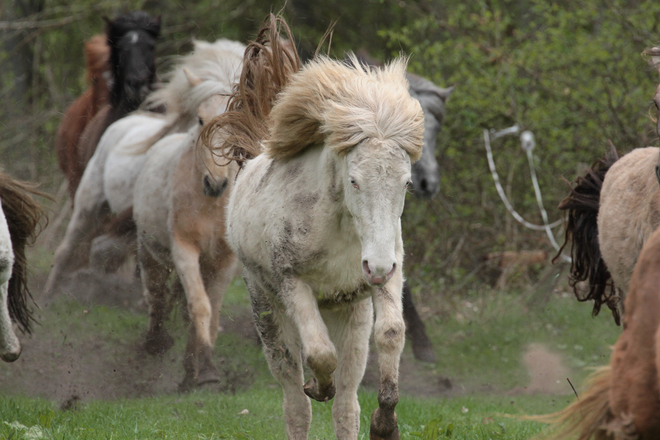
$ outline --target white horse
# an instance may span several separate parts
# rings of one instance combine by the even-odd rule
[[[74,210],[63,240],[56,252],[53,266],[44,290],[50,295],[68,273],[85,265],[88,261],[92,240],[101,233],[111,214],[121,213],[133,206],[133,189],[138,175],[146,160],[146,153],[155,142],[168,134],[185,131],[198,124],[197,111],[200,104],[210,97],[219,94],[230,94],[232,85],[237,81],[242,63],[242,44],[222,39],[212,44],[196,41],[194,52],[182,58],[170,76],[170,82],[163,88],[147,98],[146,105],[151,106],[165,105],[168,111],[165,117],[151,113],[137,113],[123,118],[110,126],[104,134],[95,153],[86,169],[75,197]],[[124,259],[134,241],[134,236],[129,234],[124,237],[125,243],[117,243],[115,239],[98,238],[96,244],[96,258],[106,271],[115,270]],[[190,76],[202,81],[190,81]]]
[[[138,232],[138,257],[145,296],[149,305],[149,326],[145,348],[152,354],[162,353],[172,345],[172,339],[167,333],[163,325],[167,309],[167,281],[172,270],[176,273],[185,293],[188,307],[185,315],[189,323],[189,334],[184,361],[185,377],[179,388],[185,390],[198,385],[221,380],[219,374],[212,361],[213,346],[217,337],[221,304],[225,292],[235,273],[236,258],[226,242],[225,225],[225,207],[228,193],[238,169],[237,164],[218,165],[209,149],[197,148],[197,140],[201,129],[201,125],[192,128],[187,134],[174,134],[166,137],[154,145],[147,154],[147,160],[135,184],[133,213]],[[203,103],[199,110],[200,124],[225,111],[228,99],[227,95],[216,95]]]
[[[411,164],[421,156],[424,127],[423,112],[418,102],[410,96],[405,76],[406,62],[400,59],[381,69],[364,68],[354,57],[347,64],[320,57],[298,71],[298,59],[293,50],[283,48],[278,36],[276,20],[273,16],[246,51],[240,85],[228,112],[216,119],[202,135],[206,142],[215,140],[214,135],[226,136],[226,143],[216,149],[221,155],[247,160],[238,175],[228,203],[228,240],[242,264],[253,307],[253,314],[271,371],[283,388],[287,438],[306,440],[311,421],[310,397],[321,402],[334,398],[333,417],[336,436],[340,439],[357,439],[360,421],[357,391],[365,370],[375,310],[375,339],[379,353],[380,375],[379,406],[371,416],[371,439],[399,439],[395,407],[398,401],[398,370],[405,332],[401,300],[403,251],[400,224],[405,195],[411,180]],[[313,376],[305,385],[303,367],[306,363]],[[267,119],[274,95],[283,86]]]
[[[28,307],[28,302],[30,295],[27,286],[27,264],[25,256],[25,246],[36,238],[40,221],[44,218],[42,208],[32,199],[31,195],[45,195],[30,186],[14,180],[4,173],[0,172],[0,199],[1,203],[0,216],[0,359],[6,362],[14,362],[21,354],[21,345],[14,329],[15,324],[24,332],[29,333],[31,329],[32,314]]]

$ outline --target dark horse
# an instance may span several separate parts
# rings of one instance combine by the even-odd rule
[[[109,125],[138,108],[151,90],[156,75],[155,58],[155,43],[160,34],[160,17],[154,19],[144,12],[139,11],[126,14],[112,21],[106,19],[107,23],[106,33],[110,51],[110,59],[112,82],[108,104],[100,110],[88,124],[80,137],[77,150],[71,157],[68,177],[70,194],[74,196],[87,163],[93,154],[102,135]]]
[[[89,86],[87,90],[71,104],[62,118],[55,140],[55,149],[57,154],[59,167],[65,176],[70,179],[72,175],[82,175],[82,170],[72,171],[70,167],[79,167],[79,161],[75,160],[77,154],[79,139],[85,128],[98,111],[106,105],[110,98],[110,86],[109,82],[110,76],[110,49],[105,35],[97,35],[85,42],[86,74],[86,79]],[[72,201],[75,191],[70,194]],[[69,188],[71,184],[69,179]]]

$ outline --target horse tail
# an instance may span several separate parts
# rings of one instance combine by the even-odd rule
[[[564,409],[553,414],[538,416],[523,416],[522,419],[551,424],[549,430],[535,437],[534,440],[563,440],[569,438],[577,440],[607,440],[607,425],[613,418],[609,401],[609,396],[612,379],[612,371],[610,365],[598,369],[587,378],[586,390],[576,401]]]
[[[35,321],[28,306],[28,301],[33,299],[27,285],[27,263],[25,253],[26,246],[33,244],[40,231],[47,225],[47,217],[39,204],[31,196],[51,197],[37,189],[32,185],[14,180],[5,173],[0,172],[0,197],[1,205],[7,221],[15,259],[8,287],[8,305],[10,316],[23,332],[31,334],[31,324]]]
[[[265,138],[269,131],[268,117],[278,94],[284,88],[292,74],[300,70],[301,64],[290,30],[284,19],[271,13],[263,23],[255,41],[249,43],[245,51],[240,81],[234,88],[226,112],[216,117],[204,127],[200,136],[204,145],[211,150],[215,156],[241,164],[261,153],[261,140]]]
[[[571,187],[570,194],[559,205],[559,209],[567,212],[567,222],[565,228],[565,240],[555,259],[560,255],[565,247],[570,244],[570,251],[572,260],[569,278],[569,283],[579,301],[594,300],[593,315],[597,315],[603,303],[611,309],[618,326],[620,322],[617,299],[615,293],[615,288],[611,275],[602,258],[598,240],[598,230],[597,219],[600,201],[600,195],[604,178],[609,169],[620,158],[613,145],[605,157],[595,162],[591,168],[586,170],[585,175],[579,176]],[[588,290],[586,294],[579,284],[583,281],[588,281]]]

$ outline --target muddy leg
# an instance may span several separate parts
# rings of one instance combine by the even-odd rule
[[[174,234],[172,250],[172,257],[178,274],[185,291],[190,321],[188,340],[184,363],[185,375],[183,384],[191,384],[200,385],[204,383],[217,382],[221,379],[212,361],[213,347],[211,324],[213,317],[213,308],[202,279],[200,263],[200,252],[198,248]]]
[[[403,315],[406,323],[408,336],[411,339],[413,352],[415,358],[424,362],[435,363],[437,360],[432,344],[429,339],[426,332],[425,325],[418,314],[414,304],[411,291],[407,281],[405,281],[403,288]]]
[[[266,293],[257,285],[246,278],[246,283],[250,293],[255,324],[261,340],[270,371],[283,388],[283,408],[286,424],[287,439],[292,440],[307,440],[312,416],[311,402],[303,391],[304,376],[302,362],[301,343],[299,333],[285,312],[272,304],[271,299],[275,297]]]
[[[325,402],[333,398],[335,394],[335,388],[333,374],[337,367],[337,357],[335,348],[330,339],[327,328],[321,316],[315,295],[307,284],[295,278],[291,278],[284,282],[285,287],[281,293],[284,300],[287,313],[295,323],[300,335],[304,335],[302,342],[303,354],[307,365],[311,371],[313,376],[304,386],[304,391],[309,397],[321,402]]]
[[[333,420],[336,438],[344,440],[357,440],[360,423],[360,409],[357,392],[365,371],[369,349],[369,340],[373,323],[373,308],[371,300],[364,300],[337,312],[321,311],[327,325],[330,335],[337,349],[338,357],[338,365],[334,375],[336,384],[336,394],[333,406]]]
[[[168,268],[155,260],[144,246],[140,246],[138,252],[138,259],[141,269],[141,276],[144,295],[149,308],[149,324],[145,344],[145,349],[149,354],[156,355],[165,353],[173,344],[173,339],[167,332],[164,327],[164,322],[168,307],[166,294],[167,290],[166,285],[169,274]]]
[[[398,373],[400,357],[405,341],[405,325],[403,320],[401,295],[402,285],[402,271],[398,268],[391,280],[382,288],[376,289],[373,295],[375,314],[374,338],[378,349],[380,376],[380,385],[378,398],[379,406],[373,413],[371,419],[370,440],[400,440],[395,409],[398,402]]]

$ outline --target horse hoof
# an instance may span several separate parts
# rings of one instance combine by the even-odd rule
[[[217,383],[221,381],[220,373],[214,368],[209,368],[204,371],[200,371],[200,372],[196,381],[196,386],[199,386],[210,383]]]
[[[323,388],[320,388],[316,379],[317,378],[312,378],[304,385],[303,389],[306,395],[310,398],[320,402],[327,402],[333,398],[335,394],[336,390],[333,381],[327,386]]]
[[[414,342],[412,348],[414,357],[418,360],[423,362],[432,363],[437,363],[437,358],[435,354],[431,345],[421,344],[416,344]]]
[[[378,408],[372,413],[370,429],[370,440],[400,440],[400,434],[398,428],[398,422],[396,414],[393,411],[389,412],[383,412]],[[385,415],[389,413],[389,417]]]
[[[162,355],[170,349],[174,343],[173,339],[170,335],[165,332],[156,334],[148,335],[145,342],[144,347],[145,351],[149,354],[155,356]]]

